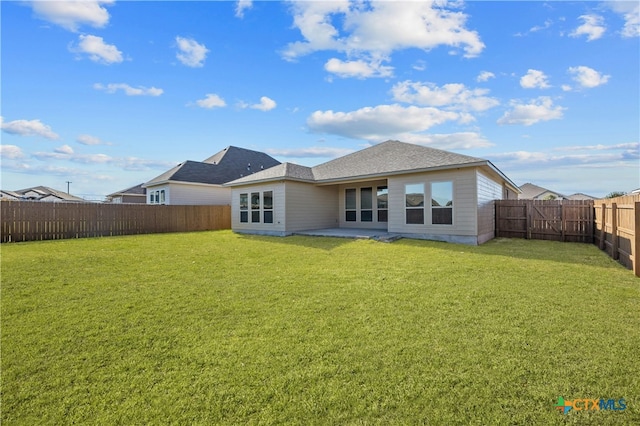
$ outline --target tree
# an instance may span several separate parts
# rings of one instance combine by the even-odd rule
[[[613,191],[605,196],[606,199],[614,198],[626,195],[626,193],[625,192],[617,191]]]

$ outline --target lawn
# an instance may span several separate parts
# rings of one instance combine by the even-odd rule
[[[241,236],[228,231],[6,244],[2,246],[1,330],[2,424],[436,424],[640,424],[640,280],[592,245],[501,239],[477,247],[405,239],[390,243],[332,238]],[[572,410],[564,416],[555,407],[559,399],[625,399],[625,410]]]

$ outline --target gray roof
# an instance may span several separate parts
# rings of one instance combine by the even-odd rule
[[[313,182],[315,181],[312,169],[313,168],[286,162],[281,164],[260,172],[242,177],[231,182],[235,183],[265,181],[281,180],[285,179],[290,180]]]
[[[316,180],[323,181],[379,175],[397,174],[419,170],[447,167],[458,165],[485,162],[483,159],[454,153],[442,150],[396,141],[388,141],[318,165],[312,169]]]
[[[112,197],[122,195],[146,195],[146,188],[144,188],[142,183],[132,187],[128,188],[108,195],[108,197]]]
[[[145,183],[144,188],[169,181],[223,185],[225,183],[246,175],[278,165],[281,163],[265,153],[232,146],[230,146],[201,162],[193,161],[186,161]]]
[[[44,198],[49,196],[53,196],[61,200],[73,202],[83,202],[87,201],[82,198],[48,187],[44,186],[37,186],[35,187],[27,188],[15,191],[22,196],[27,193],[31,191],[38,193],[40,195],[39,199]]]
[[[548,192],[559,196],[565,199],[565,196],[555,191],[550,190],[530,183],[526,183],[522,185],[521,184],[520,188],[522,192],[518,198],[521,199],[533,199],[542,194]]]
[[[518,188],[488,161],[480,158],[463,155],[433,148],[396,141],[387,141],[377,145],[358,151],[311,168],[284,163],[288,166],[273,170],[268,170],[238,179],[228,184],[232,186],[261,181],[268,181],[286,178],[296,180],[312,181],[318,183],[325,183],[357,179],[387,176],[422,171],[452,168],[462,166],[485,165],[493,169],[516,188]]]

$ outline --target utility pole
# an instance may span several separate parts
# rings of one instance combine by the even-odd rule
[[[66,181],[67,185],[67,193],[70,194],[69,189],[70,183],[73,183],[69,181]]]

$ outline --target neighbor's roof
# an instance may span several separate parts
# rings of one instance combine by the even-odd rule
[[[286,179],[312,181],[318,183],[327,183],[357,179],[387,176],[408,173],[475,165],[481,166],[486,165],[496,172],[517,190],[518,187],[488,161],[480,158],[463,155],[433,148],[396,141],[387,141],[310,168],[288,164],[287,168],[280,168],[276,170],[268,170],[238,179],[229,183],[230,186],[281,179]]]
[[[533,199],[540,195],[544,193],[548,193],[555,194],[563,198],[567,198],[562,194],[530,183],[526,183],[519,187],[522,192],[518,198],[521,199]]]
[[[87,201],[82,198],[69,194],[65,192],[56,190],[52,188],[44,186],[37,186],[35,187],[27,188],[15,191],[17,194],[23,195],[31,191],[38,193],[41,196],[38,198],[44,198],[48,196],[53,196],[57,198],[65,201],[76,202],[83,202]]]
[[[281,163],[265,153],[232,146],[230,146],[201,162],[193,161],[186,161],[147,182],[143,186],[148,187],[168,182],[181,182],[211,184],[220,185],[256,171],[267,169]]]
[[[142,183],[133,187],[118,191],[108,195],[108,197],[111,197],[123,195],[146,195],[146,188],[144,188]]]

